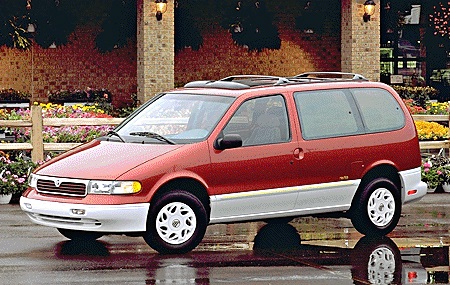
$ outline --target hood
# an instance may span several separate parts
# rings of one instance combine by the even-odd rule
[[[98,179],[113,180],[133,168],[155,158],[182,147],[183,145],[142,144],[101,141],[95,140],[91,142],[74,149],[51,160],[38,169],[36,173],[49,176],[84,179]]]

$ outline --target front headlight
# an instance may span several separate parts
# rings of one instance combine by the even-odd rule
[[[91,180],[88,185],[88,193],[91,194],[131,194],[138,193],[141,189],[141,184],[137,181],[109,181],[95,180]]]
[[[28,178],[28,186],[33,188],[37,188],[37,181],[38,179],[36,175],[32,173],[31,173]]]

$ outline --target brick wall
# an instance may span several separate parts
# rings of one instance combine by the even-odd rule
[[[113,101],[117,106],[121,102],[129,100],[131,93],[136,93],[138,82],[150,81],[150,86],[161,83],[161,75],[155,76],[159,68],[157,61],[158,55],[154,55],[150,60],[151,68],[147,65],[137,66],[137,50],[148,50],[149,46],[131,42],[127,47],[114,50],[103,55],[94,48],[94,40],[99,28],[85,26],[71,35],[69,45],[53,49],[43,49],[35,45],[32,51],[21,51],[0,47],[0,89],[9,88],[33,94],[33,101],[47,102],[48,92],[69,89],[106,88],[113,93]],[[217,79],[234,74],[265,74],[289,76],[306,71],[319,70],[323,71],[340,70],[341,66],[340,48],[340,35],[305,34],[293,27],[294,13],[288,14],[285,6],[282,14],[280,11],[275,23],[278,27],[282,42],[280,50],[265,50],[261,52],[249,52],[244,48],[234,44],[229,33],[218,24],[208,26],[202,33],[204,44],[197,52],[186,48],[175,55],[175,84],[183,84],[192,80]],[[153,30],[159,28],[158,24],[166,24],[169,15],[164,14],[162,22],[154,23],[154,15],[150,10],[151,21],[140,19],[146,28],[138,31],[138,37],[159,37],[163,37]],[[169,45],[164,45],[163,41],[159,46],[162,55],[172,52]],[[146,71],[147,75],[142,78],[137,78],[137,69]]]
[[[55,49],[43,49],[35,44],[32,49],[25,51],[0,47],[0,89],[12,88],[18,91],[32,93],[33,101],[46,102],[49,92],[75,89],[84,90],[88,87],[96,89],[105,88],[111,91],[115,103],[130,101],[130,94],[136,93],[136,52],[135,43],[130,43],[127,48],[118,49],[106,54],[101,54],[95,49],[94,41],[99,29],[89,27],[84,27],[71,35],[69,44]]]
[[[340,36],[323,36],[315,34],[309,35],[294,29],[280,29],[281,46],[280,50],[265,50],[261,52],[250,52],[245,48],[234,44],[228,31],[218,27],[214,27],[209,34],[203,34],[204,44],[198,51],[187,49],[182,50],[175,55],[175,83],[180,84],[194,80],[209,79],[219,79],[234,74],[263,74],[287,76],[292,76],[307,71],[336,71],[340,70]]]

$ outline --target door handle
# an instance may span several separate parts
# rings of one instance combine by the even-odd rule
[[[303,159],[304,155],[304,152],[302,148],[296,148],[293,153],[294,157],[296,160],[300,160]]]

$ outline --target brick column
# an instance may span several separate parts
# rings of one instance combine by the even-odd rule
[[[153,97],[158,93],[174,87],[174,1],[168,0],[167,11],[164,13],[161,21],[157,21],[155,16],[156,12],[156,6],[154,0],[138,0],[137,19],[137,89],[138,100],[143,103]]]
[[[368,23],[363,21],[364,9],[364,0],[341,0],[341,63],[342,72],[358,73],[373,81],[379,81],[380,77],[380,1],[376,1],[375,12]]]

